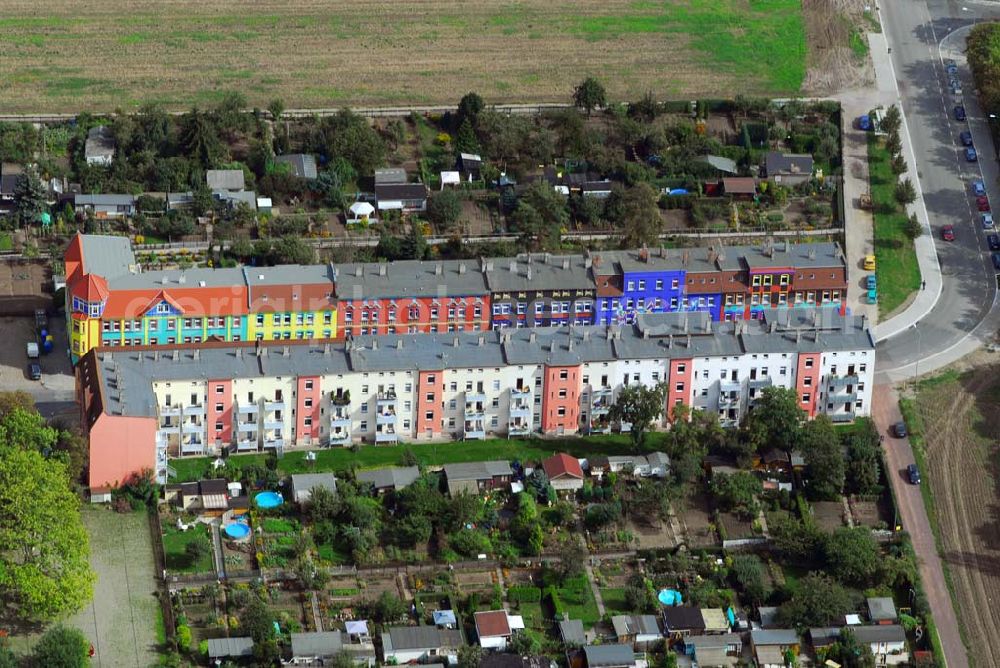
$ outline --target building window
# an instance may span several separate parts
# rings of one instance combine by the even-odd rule
[[[686,373],[686,364],[682,363],[678,363],[676,367],[676,371],[678,374],[682,374]]]
[[[568,378],[568,372],[566,369],[562,369],[559,373],[559,379],[562,380],[567,380]]]
[[[216,385],[215,390],[216,394],[223,394],[224,392],[224,386],[222,385]]]
[[[565,417],[566,413],[566,408],[564,407],[559,407],[556,412],[559,417]]]
[[[304,407],[307,408],[311,408],[313,405],[313,399],[311,398],[306,398],[304,401]]]
[[[683,392],[684,390],[684,383],[678,383],[676,384],[675,385],[675,391],[678,392]]]
[[[802,403],[808,403],[811,399],[811,394],[809,393],[805,393],[803,394],[802,395]]]
[[[563,399],[567,397],[567,390],[565,389],[560,389],[558,392],[558,398],[559,398]]]
[[[804,366],[806,368],[813,368],[814,362],[815,361],[811,358],[807,358],[805,361]]]

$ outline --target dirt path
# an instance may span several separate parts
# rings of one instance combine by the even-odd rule
[[[1000,425],[1000,382],[997,375],[998,367],[994,365],[973,371],[959,378],[922,390],[919,404],[924,423],[927,446],[926,478],[934,495],[936,523],[939,533],[941,553],[949,573],[958,609],[958,614],[975,666],[1000,667],[1000,652],[991,641],[1000,637],[1000,617],[982,612],[1000,600],[1000,575],[997,555],[1000,551],[997,514],[998,506],[994,462]]]
[[[919,574],[934,618],[947,663],[948,668],[966,668],[970,663],[959,630],[959,624],[946,583],[941,559],[938,554],[934,537],[919,488],[908,484],[904,476],[906,467],[914,461],[913,452],[908,439],[897,439],[889,435],[889,426],[901,420],[896,392],[891,386],[878,386],[874,395],[873,416],[880,432],[887,435],[884,447],[888,479],[894,490],[898,501],[900,517],[904,528],[909,534],[917,557]],[[974,612],[981,609],[981,601],[969,609]],[[935,473],[933,468],[925,477],[929,479]]]

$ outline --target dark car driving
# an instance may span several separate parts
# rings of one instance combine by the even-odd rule
[[[919,470],[915,464],[910,464],[907,468],[907,473],[910,484],[916,485],[920,484],[921,478]]]
[[[967,116],[964,106],[959,105],[954,107],[954,116],[956,120],[961,122],[966,120]]]
[[[906,423],[901,421],[893,425],[892,429],[893,435],[899,438],[904,438],[907,436],[907,432]]]

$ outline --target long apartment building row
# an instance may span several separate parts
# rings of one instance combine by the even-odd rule
[[[481,439],[493,436],[552,435],[600,432],[623,427],[609,422],[609,409],[625,385],[667,383],[663,427],[667,426],[671,407],[682,404],[717,414],[724,425],[735,425],[769,385],[796,389],[802,409],[811,417],[823,412],[838,422],[870,413],[875,343],[865,317],[842,316],[832,309],[785,309],[750,321],[714,322],[708,313],[644,314],[630,325],[508,329],[497,332],[366,336],[341,342],[285,344],[206,344],[167,351],[149,347],[89,352],[77,366],[78,392],[90,441],[90,486],[108,487],[147,467],[155,470],[161,481],[166,480],[170,458],[304,448],[342,447],[359,441],[379,445],[405,441]]]
[[[131,346],[169,346],[216,341],[340,340],[349,336],[486,331],[493,329],[581,325],[627,325],[644,313],[705,312],[715,321],[754,319],[774,309],[827,307],[844,314],[848,269],[839,245],[829,243],[675,249],[644,249],[568,255],[536,254],[474,260],[400,262],[142,271],[126,237],[77,235],[66,252],[68,332],[74,361],[93,348]]]

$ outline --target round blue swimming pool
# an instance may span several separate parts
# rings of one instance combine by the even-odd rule
[[[234,522],[225,527],[224,531],[228,537],[235,539],[241,539],[245,538],[249,535],[251,530],[248,524],[241,522]]]
[[[279,506],[283,503],[283,498],[280,493],[269,491],[258,493],[255,497],[255,502],[258,507],[264,509],[273,508]]]
[[[671,606],[680,605],[682,602],[682,596],[679,591],[671,589],[664,589],[658,592],[657,598],[662,605],[667,606]]]

